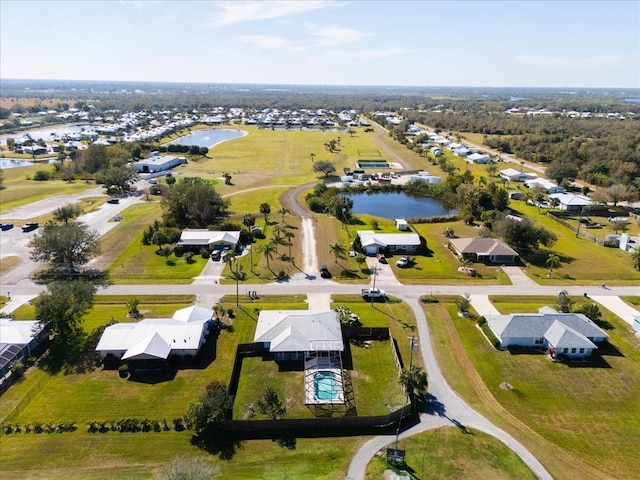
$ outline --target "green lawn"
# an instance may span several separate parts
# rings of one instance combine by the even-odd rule
[[[575,232],[547,217],[544,209],[539,213],[536,207],[530,206],[523,201],[512,201],[511,206],[516,212],[527,216],[540,225],[555,233],[558,237],[558,241],[549,249],[544,249],[545,253],[538,259],[527,264],[527,271],[530,277],[540,284],[548,285],[552,284],[567,285],[595,285],[605,281],[612,285],[637,285],[640,281],[640,272],[633,269],[630,254],[619,249],[603,247],[583,237],[576,238]],[[555,268],[552,277],[548,277],[548,267],[546,260],[548,251],[554,251],[560,258],[561,262],[559,267]],[[606,264],[606,268],[601,267]]]
[[[603,319],[614,327],[608,332],[612,347],[605,351],[603,358],[608,368],[574,368],[551,362],[546,355],[513,354],[495,350],[472,321],[457,316],[455,304],[443,303],[425,306],[434,345],[443,371],[453,388],[474,407],[524,442],[556,478],[631,478],[640,467],[635,451],[635,439],[640,438],[640,413],[633,407],[640,393],[640,340],[629,333],[628,325],[602,309]],[[554,298],[532,298],[492,297],[497,309],[502,313],[535,311],[542,305],[553,305]],[[587,299],[576,297],[576,308]],[[513,387],[510,391],[501,387],[505,381]],[[570,472],[564,468],[569,461],[574,466]]]
[[[415,472],[416,478],[459,479],[535,479],[533,474],[517,455],[499,441],[485,433],[470,429],[465,433],[459,429],[451,427],[442,427],[409,437],[398,442],[397,448],[405,450],[407,465]],[[387,467],[385,455],[377,455],[367,467],[365,479],[370,480],[379,480]],[[396,449],[395,442],[388,446]]]

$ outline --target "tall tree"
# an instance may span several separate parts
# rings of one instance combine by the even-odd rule
[[[96,231],[89,230],[87,226],[79,223],[71,223],[57,224],[50,222],[45,225],[41,233],[37,233],[32,239],[29,245],[32,249],[30,256],[33,260],[50,262],[56,267],[68,267],[72,269],[77,265],[85,264],[94,256],[100,252],[99,236]]]
[[[285,223],[285,215],[291,211],[283,206],[276,212],[281,215],[281,219],[282,223]]]
[[[270,265],[270,260],[273,258],[273,254],[277,252],[276,246],[271,243],[261,245],[258,249],[258,251],[262,253],[264,256],[267,262],[267,267],[270,271],[271,270]]]
[[[260,213],[264,215],[265,223],[269,222],[268,221],[268,216],[271,211],[271,207],[270,204],[265,202],[266,203],[261,203],[259,209]]]
[[[338,242],[332,243],[334,244],[329,245],[329,251],[333,254],[335,258],[335,262],[338,263],[338,259],[344,259],[346,256],[346,247]]]
[[[54,220],[65,224],[81,215],[82,213],[82,209],[80,205],[76,204],[67,204],[53,211],[53,216]]]
[[[93,306],[93,299],[97,288],[91,283],[84,280],[75,280],[73,281],[56,281],[47,286],[48,291],[39,295],[34,301],[36,319],[40,322],[46,332],[48,332],[52,342],[51,349],[52,354],[60,356],[63,361],[72,361],[82,349],[86,335],[82,327],[83,318]]]
[[[189,404],[185,417],[186,422],[191,425],[194,431],[199,435],[211,433],[219,429],[225,421],[227,414],[233,403],[232,398],[228,395],[226,385],[215,381],[207,386],[206,393],[202,395],[198,401],[194,401]]]
[[[211,225],[219,223],[228,216],[228,200],[222,198],[211,184],[207,181],[198,177],[188,177],[173,185],[162,199],[163,213],[163,218],[168,225],[174,225],[179,228],[206,228]]]
[[[326,177],[332,174],[336,171],[335,167],[332,162],[326,161],[319,161],[314,163],[313,167],[313,171],[317,173],[322,173]]]
[[[428,383],[427,377],[425,372],[423,372],[420,366],[414,364],[408,369],[403,369],[400,375],[399,381],[404,387],[407,394],[411,396],[414,395],[423,398],[427,391]]]
[[[560,263],[560,257],[555,252],[551,251],[548,255],[547,259],[546,260],[546,264],[549,266],[549,270],[548,275],[551,276],[553,275],[553,269],[559,265]]]

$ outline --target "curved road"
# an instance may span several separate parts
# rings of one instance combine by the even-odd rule
[[[405,301],[411,306],[417,321],[421,351],[429,378],[430,414],[421,414],[420,423],[401,433],[402,438],[430,429],[448,425],[474,428],[492,435],[502,441],[522,459],[538,478],[547,480],[552,478],[539,461],[518,441],[472,409],[453,391],[444,378],[437,362],[431,345],[428,325],[418,298],[424,295],[557,295],[559,286],[537,286],[533,289],[528,282],[517,282],[513,285],[402,285],[394,277],[390,268],[382,268],[380,281],[390,295],[396,296]],[[161,294],[196,294],[199,301],[219,301],[221,296],[235,294],[235,285],[224,285],[198,282],[188,285],[113,285],[104,289],[104,294],[130,295]],[[359,293],[362,285],[340,284],[324,279],[304,275],[291,278],[288,282],[266,284],[256,287],[262,294],[281,294],[304,293],[308,294]],[[315,241],[313,230],[313,218],[297,201],[298,195],[312,184],[306,184],[287,191],[282,201],[293,214],[302,217],[304,250],[304,271],[317,272]],[[13,300],[2,310],[11,311],[40,293],[43,288],[30,282],[23,268],[1,276],[0,292],[5,295],[11,290]],[[366,443],[354,457],[346,477],[353,480],[363,478],[367,464],[378,451],[393,441],[394,435],[382,435],[374,438]],[[593,297],[612,297],[637,294],[637,286],[602,288],[601,287],[563,287],[571,295],[581,296],[585,293]],[[104,225],[100,232],[105,233],[104,223],[114,227],[116,222],[108,222],[109,218],[134,199],[126,202],[88,214],[82,220],[94,227]],[[3,247],[5,239],[6,232],[2,232]]]

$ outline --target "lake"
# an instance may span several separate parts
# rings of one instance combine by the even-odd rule
[[[6,158],[2,158],[0,161],[0,168],[2,169],[22,167],[28,166],[32,166],[36,163],[30,160],[25,160]],[[37,164],[51,164],[55,163],[58,159],[52,159],[43,162],[40,158]]]
[[[197,130],[188,135],[180,137],[176,140],[170,142],[170,144],[185,145],[189,146],[194,145],[210,148],[224,141],[241,137],[247,134],[247,132],[238,130],[228,129],[207,129],[205,130]]]
[[[415,218],[419,217],[426,218],[436,216],[446,216],[456,214],[456,209],[446,209],[439,200],[428,198],[410,196],[403,192],[384,192],[371,194],[365,193],[352,194],[344,195],[353,201],[352,213],[362,213],[389,219],[404,218]]]

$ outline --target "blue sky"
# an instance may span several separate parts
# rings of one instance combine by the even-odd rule
[[[238,2],[88,1],[0,1],[0,75],[4,78],[165,81],[178,82],[442,86],[587,87],[640,88],[640,1],[490,1],[242,1]]]

